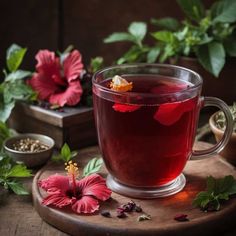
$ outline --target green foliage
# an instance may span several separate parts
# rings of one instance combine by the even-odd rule
[[[52,158],[53,161],[62,161],[66,163],[67,162],[68,162],[74,158],[78,153],[77,151],[71,151],[70,148],[66,142],[61,149],[59,154],[58,155],[54,155]]]
[[[91,159],[84,168],[83,171],[83,177],[88,176],[94,173],[97,173],[100,169],[103,163],[103,162],[102,158],[98,158],[94,157],[96,158]]]
[[[215,177],[209,176],[207,179],[207,187],[206,191],[203,191],[197,194],[197,195],[193,202],[193,205],[207,211],[217,210],[216,211],[220,210],[222,200],[229,200],[230,196],[236,194],[236,181],[232,175],[228,175],[223,178],[217,179],[213,178]]]
[[[18,178],[32,177],[31,171],[27,169],[25,165],[21,164],[18,164],[12,161],[10,157],[9,157],[5,154],[1,152],[0,153],[0,184],[4,186],[5,189],[8,189],[19,195],[25,195],[29,193],[24,189],[24,188],[22,184],[16,179]]]
[[[128,51],[124,53],[122,57],[118,59],[116,63],[119,64],[137,62],[144,62],[146,61],[150,62],[154,62],[158,56],[159,54],[155,46],[155,49],[144,44],[143,42],[146,36],[147,32],[147,27],[146,23],[142,22],[132,22],[129,26],[127,32],[116,32],[110,35],[106,38],[104,40],[105,43],[123,42],[127,41],[131,43],[132,44]],[[152,51],[151,55],[149,52]]]
[[[218,77],[225,64],[225,56],[236,56],[236,35],[235,31],[236,15],[236,1],[232,0],[223,0],[215,2],[209,10],[205,10],[201,0],[177,0],[179,5],[186,15],[186,19],[176,27],[177,25],[172,19],[173,23],[162,23],[163,18],[158,20],[152,19],[151,22],[163,29],[163,30],[152,33],[152,35],[157,41],[161,48],[161,51],[159,59],[161,63],[171,57],[184,55],[185,56],[196,56],[202,66],[216,77]],[[174,28],[170,28],[170,24],[174,24]]]
[[[10,138],[10,131],[5,123],[4,123],[0,121],[0,152],[1,152],[4,140],[8,138],[9,136]]]
[[[26,48],[23,48],[15,44],[13,44],[8,48],[7,53],[6,59],[7,61],[7,67],[10,72],[13,72],[17,70],[22,62],[22,61],[27,50]]]
[[[205,10],[203,5],[201,1],[202,0],[177,0],[178,3],[181,8],[186,15],[188,17],[193,20],[197,21],[201,20],[204,16],[205,14]]]
[[[179,21],[174,18],[168,17],[164,17],[166,18],[156,19],[152,18],[151,21],[152,24],[157,26],[161,28],[165,28],[166,30],[175,31],[179,29],[180,28],[180,24]]]
[[[10,115],[13,108],[14,108],[16,100],[35,100],[36,95],[30,87],[25,83],[24,79],[32,75],[31,71],[20,70],[18,69],[22,62],[25,55],[27,49],[19,46],[14,43],[7,51],[6,62],[8,70],[4,70],[5,77],[4,81],[0,85],[0,122],[6,122]]]
[[[91,73],[94,73],[103,67],[104,59],[101,57],[94,57],[96,58],[92,58],[90,64],[90,69]]]
[[[176,0],[185,15],[184,21],[180,22],[176,18],[167,17],[159,19],[151,19],[151,23],[158,27],[158,31],[150,33],[154,40],[155,40],[152,46],[143,43],[147,35],[147,25],[143,22],[132,22],[128,28],[128,32],[116,32],[107,37],[104,41],[105,43],[124,42],[126,41],[132,44],[128,51],[123,54],[123,56],[116,61],[117,64],[139,62],[147,62],[152,63],[158,61],[162,63],[173,57],[183,56],[196,57],[201,65],[209,72],[216,77],[218,77],[225,64],[225,59],[227,56],[236,57],[236,0],[218,0],[208,9],[205,8],[201,0]]]

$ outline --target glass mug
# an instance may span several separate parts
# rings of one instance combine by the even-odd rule
[[[94,111],[99,145],[105,165],[109,173],[107,177],[107,184],[110,189],[121,194],[133,197],[142,198],[152,198],[168,196],[176,193],[180,191],[184,188],[186,180],[182,172],[186,164],[189,159],[201,159],[210,155],[215,154],[221,151],[227,143],[232,133],[233,121],[229,110],[227,106],[222,100],[212,97],[204,97],[200,96],[203,81],[198,73],[185,68],[171,65],[155,64],[124,64],[103,69],[97,72],[93,77],[93,91]],[[224,113],[226,118],[227,126],[222,140],[213,147],[207,150],[193,151],[193,147],[200,109],[205,106],[215,106],[221,109]],[[133,83],[133,87],[132,91],[126,92],[118,92],[110,89],[110,84],[111,80],[116,74]]]

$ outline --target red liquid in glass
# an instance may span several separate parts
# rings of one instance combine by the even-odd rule
[[[194,96],[190,93],[182,93],[177,96],[167,96],[165,104],[162,100],[159,104],[157,96],[155,104],[151,104],[124,103],[117,101],[116,95],[109,95],[109,98],[104,99],[101,93],[94,92],[94,107],[100,148],[107,168],[112,175],[120,182],[128,185],[144,187],[153,187],[166,184],[173,180],[180,175],[185,165],[191,154],[199,109],[197,105],[198,99],[197,95]],[[190,83],[169,78],[152,77],[143,75],[138,76],[124,76],[128,82],[133,81],[133,88],[132,92],[163,94],[184,90],[189,86],[193,86]],[[109,83],[108,79],[100,84],[106,87]],[[137,95],[137,99],[142,95]]]

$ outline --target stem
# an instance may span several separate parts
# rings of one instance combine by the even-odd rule
[[[72,174],[72,185],[74,197],[76,197],[76,182],[74,174]]]

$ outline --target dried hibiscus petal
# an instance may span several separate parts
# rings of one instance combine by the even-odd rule
[[[111,218],[111,215],[109,211],[104,210],[104,212],[103,210],[100,214],[105,217],[107,218]]]
[[[167,126],[170,125],[171,125],[178,121],[185,112],[190,111],[194,108],[194,101],[193,99],[189,99],[191,100],[169,103],[165,103],[160,105],[158,109],[154,115],[154,119],[158,121],[162,124]]]
[[[185,214],[177,214],[174,218],[174,220],[181,222],[189,221],[189,219],[187,217],[189,216]]]
[[[112,107],[115,111],[122,112],[132,112],[137,110],[142,106],[138,105],[129,105],[125,104],[115,103]]]

